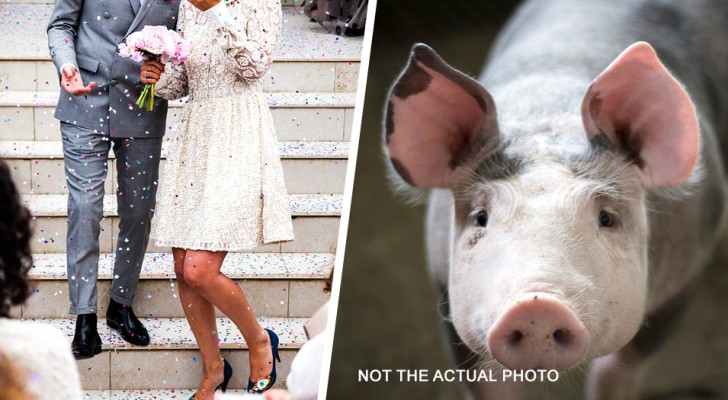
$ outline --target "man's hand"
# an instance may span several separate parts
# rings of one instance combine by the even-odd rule
[[[190,3],[197,8],[202,11],[205,11],[215,6],[220,3],[221,0],[189,0],[189,4]]]
[[[88,86],[84,86],[80,73],[76,69],[76,68],[70,65],[67,65],[62,68],[61,74],[62,78],[61,85],[65,91],[76,96],[83,96],[90,93],[96,85],[95,82],[90,82]]]
[[[141,68],[141,75],[140,79],[142,83],[147,84],[155,84],[159,80],[161,75],[165,71],[165,66],[161,63],[157,61],[151,60],[145,60]]]

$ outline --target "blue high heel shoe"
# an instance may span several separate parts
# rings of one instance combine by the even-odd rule
[[[273,386],[276,381],[277,374],[276,373],[276,361],[281,362],[278,350],[279,344],[279,338],[274,332],[265,328],[270,338],[273,360],[273,364],[271,373],[267,377],[256,382],[252,382],[250,378],[248,380],[247,392],[259,394],[269,390]]]
[[[233,374],[232,366],[226,361],[228,360],[223,359],[224,363],[224,380],[221,384],[216,387],[215,391],[220,390],[224,393],[225,392]],[[188,400],[195,400],[197,392],[195,392]]]

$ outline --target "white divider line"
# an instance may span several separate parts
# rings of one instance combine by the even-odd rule
[[[324,350],[318,396],[318,400],[326,400],[333,346],[335,335],[335,327],[339,301],[345,255],[345,251],[351,207],[355,173],[358,155],[359,140],[361,129],[365,95],[369,68],[371,48],[375,21],[377,0],[370,0],[367,11],[368,19],[365,31],[356,97],[350,144],[349,162],[346,175],[344,195],[334,269],[334,273],[327,325],[325,334],[329,336]]]

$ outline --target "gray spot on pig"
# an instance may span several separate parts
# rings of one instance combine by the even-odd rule
[[[385,121],[385,133],[386,143],[389,144],[390,138],[394,131],[394,124],[393,117],[394,113],[392,101],[389,101],[386,106]]]
[[[479,179],[484,179],[490,181],[508,179],[523,173],[533,162],[518,156],[510,156],[506,154],[502,148],[494,152],[481,163],[477,167],[475,176]]]
[[[413,57],[428,67],[442,74],[447,78],[459,86],[478,102],[481,109],[487,112],[487,106],[485,100],[481,94],[483,89],[478,82],[464,74],[452,68],[448,65],[431,49],[427,45],[418,44],[413,49]]]
[[[408,97],[422,92],[427,89],[432,79],[432,77],[422,68],[418,64],[414,57],[409,63],[407,68],[395,85],[392,90],[392,94],[402,99],[406,99]]]
[[[395,158],[390,158],[391,162],[394,168],[400,176],[404,181],[411,185],[413,185],[413,181],[412,180],[411,175],[407,169],[400,161]]]
[[[473,234],[469,239],[468,244],[471,248],[477,245],[478,242],[485,236],[485,232],[483,230],[479,230]]]
[[[590,139],[591,144],[596,150],[603,149],[609,151],[614,151],[616,150],[615,146],[609,139],[604,132],[599,131],[601,132]]]
[[[623,130],[616,133],[617,138],[620,142],[615,144],[605,133],[601,131],[590,139],[590,142],[593,148],[598,151],[608,151],[621,153],[625,157],[627,161],[635,164],[640,167],[643,167],[643,162],[639,155],[639,148],[641,148],[641,144],[634,140],[630,140],[629,138],[636,135],[630,135]]]

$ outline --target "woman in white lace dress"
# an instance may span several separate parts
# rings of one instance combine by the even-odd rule
[[[275,379],[275,363],[272,356],[277,355],[277,336],[272,332],[261,328],[240,287],[219,271],[227,252],[248,250],[266,244],[292,240],[293,232],[290,211],[272,118],[262,90],[261,79],[269,68],[281,31],[281,5],[279,0],[183,0],[180,5],[178,31],[194,45],[189,60],[179,65],[146,62],[142,67],[142,83],[157,83],[156,95],[172,100],[188,96],[181,122],[171,138],[166,165],[160,185],[152,234],[158,245],[172,247],[180,298],[188,322],[194,334],[203,357],[203,377],[196,395],[196,400],[211,399],[216,388],[225,389],[230,375],[229,365],[221,359],[214,310],[216,306],[236,324],[248,345],[250,357],[249,390],[266,391]]]

